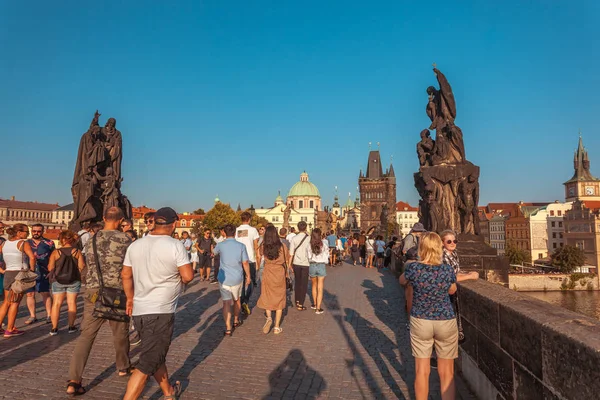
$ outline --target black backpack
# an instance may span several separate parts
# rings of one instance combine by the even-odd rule
[[[56,281],[61,284],[66,285],[71,284],[82,279],[78,268],[78,260],[72,256],[73,248],[69,248],[69,253],[64,252],[63,249],[60,249],[60,257],[56,263],[55,272],[56,272],[54,277]]]

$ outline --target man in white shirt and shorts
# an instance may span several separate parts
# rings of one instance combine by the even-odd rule
[[[169,349],[174,328],[174,322],[177,303],[185,285],[193,279],[193,271],[187,251],[182,242],[171,237],[178,219],[177,213],[171,208],[167,207],[157,210],[154,217],[155,227],[150,234],[136,241],[127,249],[122,272],[123,287],[127,297],[127,314],[131,315],[141,340],[139,361],[128,383],[124,400],[135,400],[141,395],[148,377],[152,374],[158,383],[166,399],[178,399],[181,389],[179,381],[173,386],[169,383],[166,357]]]

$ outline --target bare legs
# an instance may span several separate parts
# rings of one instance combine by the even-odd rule
[[[58,293],[53,295],[54,299],[51,315],[52,327],[52,329],[57,329],[58,327],[58,323],[60,315],[60,310],[63,302],[66,297],[66,293],[62,292],[64,293]]]
[[[438,358],[438,371],[440,378],[440,386],[443,400],[455,400],[454,368],[454,359],[442,359]],[[429,391],[430,358],[415,358],[416,364],[415,391],[416,400],[427,400]]]
[[[68,326],[70,327],[74,327],[76,318],[77,316],[77,293],[67,293],[67,297],[68,317]]]
[[[311,277],[312,287],[312,294],[316,310],[320,310],[321,308],[323,296],[324,281],[325,277]]]
[[[3,322],[5,317],[8,316],[7,327],[7,331],[12,331],[15,327],[16,318],[18,310],[18,308],[23,296],[22,294],[16,295],[16,302],[10,302],[13,296],[12,291],[4,291],[4,300],[0,309],[0,322]]]
[[[206,280],[210,280],[210,278],[211,268],[209,267],[206,268],[206,273],[205,278]]]
[[[128,382],[126,393],[123,400],[135,400],[139,398],[143,390],[149,375],[147,375],[136,369],[133,372]],[[174,388],[170,384],[168,378],[168,371],[165,363],[152,375],[158,383],[165,397],[174,394]]]
[[[367,255],[366,268],[373,268],[373,262],[374,254],[370,254],[368,253]]]
[[[272,312],[275,311],[275,321],[274,328],[280,328],[280,324],[282,316],[282,311],[284,310],[265,310],[265,317],[268,319],[270,319],[272,315]]]
[[[36,318],[36,305],[35,292],[27,293],[27,300],[26,298],[27,305],[31,318]],[[51,316],[52,306],[52,299],[49,292],[42,292],[41,295],[46,309],[47,317]]]
[[[239,322],[239,316],[241,308],[241,304],[240,299],[234,301],[232,300],[223,300],[223,315],[225,322],[227,331],[232,331],[231,314],[232,314],[231,309],[233,305],[233,324]]]

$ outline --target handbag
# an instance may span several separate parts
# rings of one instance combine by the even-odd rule
[[[97,253],[96,234],[92,239],[92,246],[94,255],[96,262],[96,267],[100,288],[97,295],[91,299],[94,304],[93,317],[117,321],[118,322],[129,322],[130,318],[126,313],[126,308],[127,298],[123,289],[105,287],[101,271],[100,260]]]
[[[454,300],[456,315],[458,331],[458,335],[459,343],[461,344],[466,340],[462,324],[462,321],[460,312],[459,291],[460,290],[457,290],[454,296]]]
[[[16,275],[15,280],[11,286],[10,290],[17,294],[21,294],[35,286],[38,276],[38,274],[32,271],[28,270],[23,270]]]

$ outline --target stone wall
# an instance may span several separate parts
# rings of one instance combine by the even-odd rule
[[[592,277],[582,278],[576,281],[574,285],[568,285],[571,279],[571,275],[565,274],[544,274],[540,275],[534,274],[509,274],[508,279],[509,284],[508,287],[513,290],[518,291],[558,291],[565,290],[560,287],[562,286],[564,281],[567,286],[568,290],[598,290],[598,276]]]
[[[600,392],[600,321],[563,309],[494,284],[480,280],[465,282],[460,286],[460,304],[466,340],[461,346],[458,368],[471,388],[480,399],[517,399],[521,400],[536,399],[563,399],[576,400],[597,399]]]

